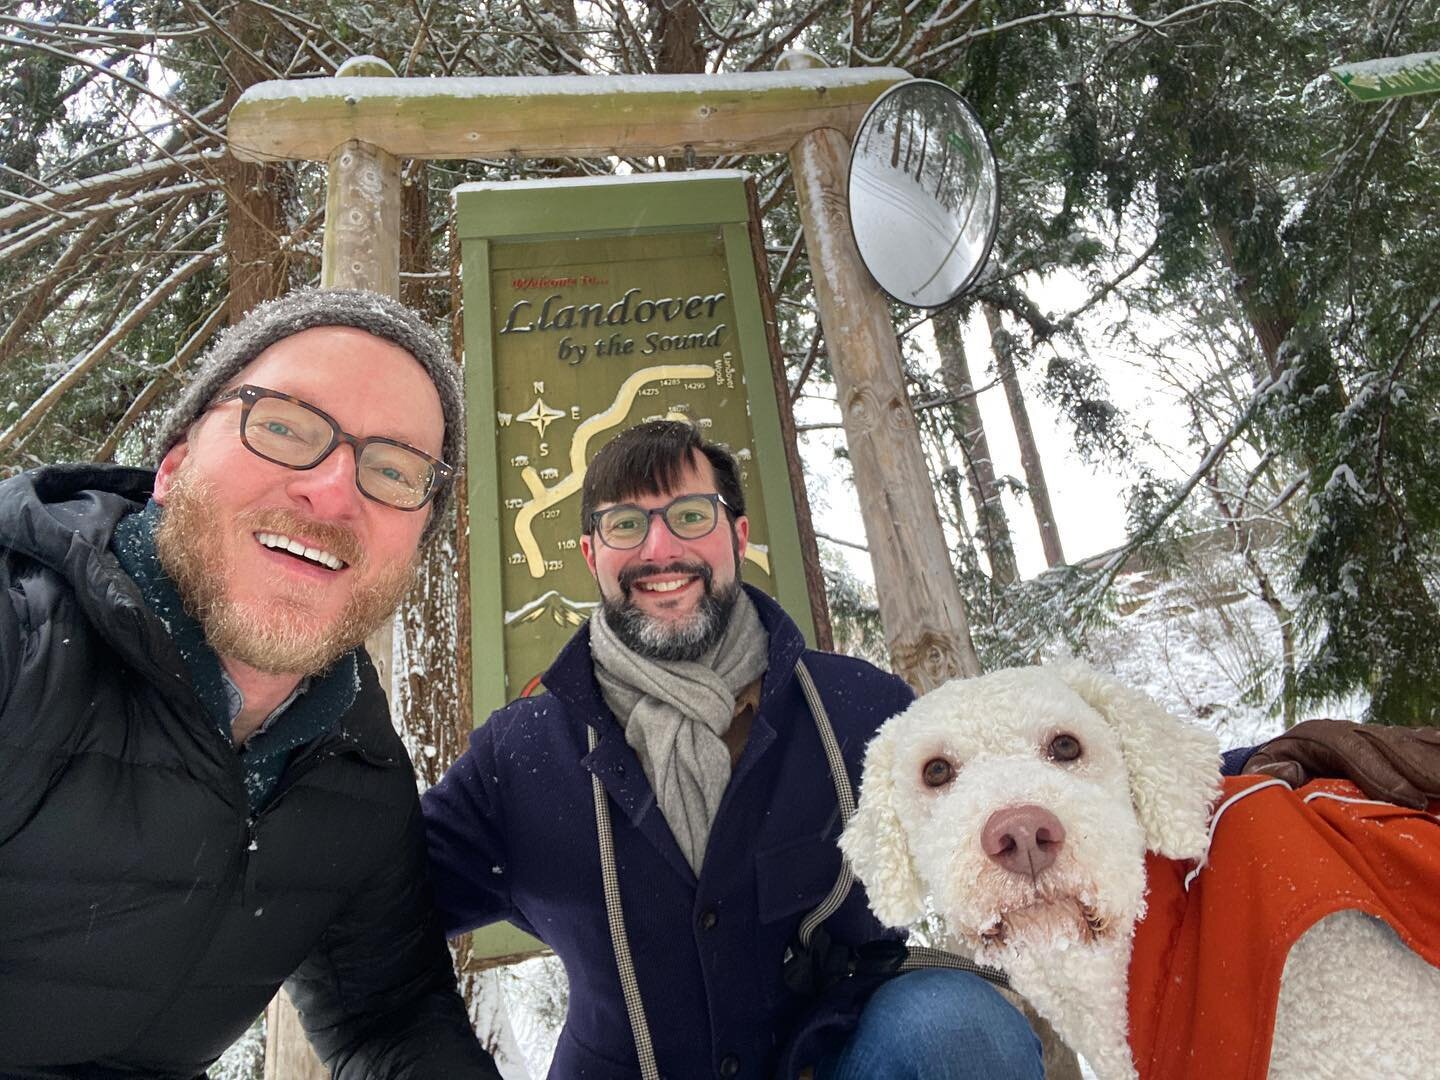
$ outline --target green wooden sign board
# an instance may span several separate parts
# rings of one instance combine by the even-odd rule
[[[1402,96],[1440,91],[1440,51],[1404,55],[1340,65],[1331,69],[1331,73],[1358,101],[1377,101]]]
[[[581,483],[588,463],[606,442],[625,428],[656,417],[682,417],[734,452],[740,461],[751,529],[743,579],[778,598],[813,643],[813,631],[750,235],[744,174],[730,170],[671,175],[462,185],[454,193],[462,259],[466,370],[473,702],[477,722],[511,699],[543,691],[539,679],[559,650],[596,607],[599,596],[579,548]],[[491,956],[522,952],[530,939],[507,927],[477,937],[476,951]]]

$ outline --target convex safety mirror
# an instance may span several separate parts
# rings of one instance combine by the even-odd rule
[[[860,124],[852,150],[848,183],[851,226],[860,255],[877,283],[892,299],[918,308],[939,308],[957,298],[978,275],[990,252],[998,226],[999,186],[994,152],[976,114],[959,94],[937,81],[915,80],[891,87],[873,103]]]

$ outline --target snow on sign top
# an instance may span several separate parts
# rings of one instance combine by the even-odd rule
[[[1383,58],[1335,66],[1330,73],[1359,101],[1373,101],[1414,94],[1440,91],[1440,51]]]
[[[501,181],[476,181],[460,184],[452,189],[452,198],[468,192],[527,189],[599,186],[622,184],[728,179],[746,179],[750,174],[743,170],[714,169],[710,170],[694,170],[682,173],[667,172],[599,175],[582,177],[559,177]]]
[[[497,98],[510,99],[538,96],[752,93],[799,88],[825,89],[909,80],[908,73],[897,67],[829,68],[792,71],[692,74],[590,76],[577,75],[395,78],[359,76],[266,81],[249,87],[239,101],[246,103],[306,100],[318,97],[351,99],[382,98],[449,97],[472,101]]]

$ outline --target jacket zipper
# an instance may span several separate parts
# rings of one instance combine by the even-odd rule
[[[251,857],[259,851],[258,834],[258,820],[255,814],[248,812],[245,821],[245,839],[241,854],[241,903],[243,908],[249,908],[253,904],[257,860]],[[264,908],[255,910],[254,914],[259,916]]]

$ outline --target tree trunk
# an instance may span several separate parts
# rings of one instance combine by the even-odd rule
[[[1051,568],[1066,562],[1052,508],[1040,456],[1012,358],[1013,346],[996,308],[988,303],[983,305],[998,369],[1005,389],[1020,451],[1022,465],[1047,564]]]
[[[1019,579],[1008,522],[997,485],[992,458],[962,340],[960,318],[953,307],[936,313],[933,321],[935,337],[940,356],[942,380],[948,394],[955,399],[953,414],[966,469],[971,496],[976,509],[976,531],[983,545],[995,584],[1008,585]]]
[[[463,606],[465,622],[460,622],[462,592],[466,591],[468,564],[461,566],[462,535],[443,524],[436,539],[425,552],[416,581],[396,613],[395,663],[399,696],[391,711],[400,718],[419,781],[426,787],[435,784],[465,749],[473,720],[460,705],[468,701],[469,661],[468,603]],[[437,319],[450,313],[435,310],[425,277],[433,268],[429,228],[429,202],[423,161],[409,163],[401,195],[400,264],[402,301],[419,312],[443,334]],[[457,325],[454,347],[458,367],[462,338]],[[463,502],[464,484],[457,486],[455,502]]]
[[[226,214],[225,246],[229,272],[227,323],[233,325],[257,304],[285,293],[289,265],[279,243],[284,227],[284,199],[287,174],[283,166],[250,164],[227,157],[224,163]],[[269,32],[268,22],[252,3],[242,0],[232,9],[228,26],[233,43],[225,63],[229,78],[226,92],[227,110],[248,87],[270,76],[256,57],[263,56]]]
[[[678,3],[651,0],[651,9],[655,17],[653,43],[656,73],[692,74],[701,73],[705,70],[706,53],[699,40],[701,27],[699,5],[694,3]]]

